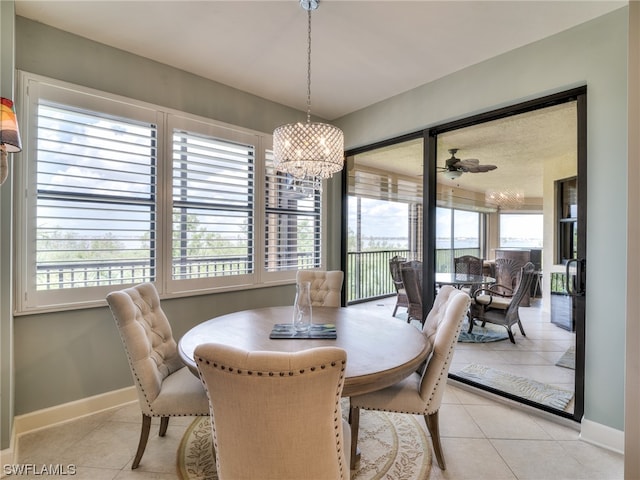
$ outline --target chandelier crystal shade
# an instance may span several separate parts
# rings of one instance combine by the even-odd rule
[[[343,132],[336,127],[326,123],[311,122],[311,10],[316,9],[318,5],[317,0],[300,0],[300,4],[308,13],[308,32],[307,95],[307,121],[283,125],[275,129],[273,135],[273,143],[274,163],[277,170],[290,175],[298,180],[310,180],[320,189],[322,179],[330,178],[333,174],[342,170],[344,161],[344,139]]]
[[[517,189],[512,189],[494,190],[492,189],[485,192],[485,199],[486,203],[494,205],[502,209],[519,209],[524,203],[524,191]]]
[[[343,166],[343,159],[344,143],[342,131],[334,126],[324,123],[310,122],[304,123],[300,122],[293,124],[289,124],[278,127],[274,132],[274,152],[277,168],[281,171],[288,173],[297,179],[308,177],[319,177],[325,179],[342,170]]]

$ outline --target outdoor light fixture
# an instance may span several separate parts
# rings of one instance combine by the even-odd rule
[[[306,123],[301,122],[283,125],[275,129],[273,136],[274,163],[277,170],[290,175],[297,180],[310,180],[316,190],[321,190],[323,180],[342,170],[344,161],[344,139],[343,132],[336,127],[325,123],[311,122],[311,11],[317,9],[319,0],[300,0],[300,4],[308,13],[307,83],[307,116]]]
[[[8,154],[22,151],[21,143],[16,116],[13,106],[13,102],[6,98],[0,96],[0,184],[4,183],[8,175]]]

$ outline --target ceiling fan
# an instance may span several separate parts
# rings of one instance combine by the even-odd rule
[[[444,167],[438,167],[447,178],[452,180],[458,178],[464,173],[477,173],[490,171],[498,168],[494,165],[484,165],[480,164],[478,159],[460,159],[455,157],[455,153],[459,150],[456,147],[448,150],[451,155],[451,158],[447,159]]]

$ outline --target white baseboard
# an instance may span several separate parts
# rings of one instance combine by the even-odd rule
[[[453,379],[448,379],[449,383],[463,389],[465,389],[478,395],[485,396],[495,401],[509,405],[542,417],[559,424],[578,430],[580,433],[579,437],[583,441],[617,453],[624,454],[624,432],[586,419],[583,417],[580,423],[541,410],[479,389],[457,381]]]
[[[15,417],[10,442],[10,448],[0,451],[0,465],[16,464],[17,440],[21,434],[45,428],[116,407],[137,400],[136,388],[132,386],[121,389],[40,410]],[[0,472],[0,478],[4,478],[3,472]]]
[[[132,386],[121,389],[63,404],[28,413],[23,415],[16,416],[14,420],[14,434],[18,436],[24,433],[48,427],[84,416],[92,414],[137,400],[137,393],[135,387]]]
[[[581,430],[580,437],[582,441],[613,451],[617,453],[624,454],[624,432],[583,418],[581,422]]]

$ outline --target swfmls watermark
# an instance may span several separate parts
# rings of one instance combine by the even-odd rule
[[[3,464],[3,474],[7,476],[20,476],[24,475],[35,476],[49,476],[53,475],[64,476],[74,476],[77,472],[77,468],[75,464],[26,464]]]

